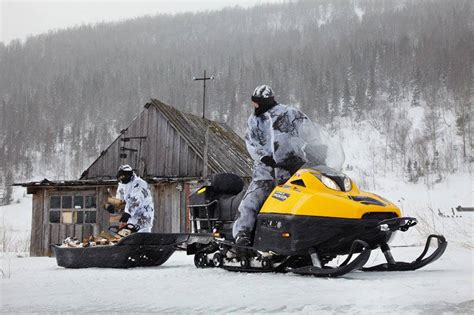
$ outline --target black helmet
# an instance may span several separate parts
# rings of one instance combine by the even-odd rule
[[[256,87],[251,97],[252,101],[260,105],[272,105],[276,104],[275,100],[274,99],[274,93],[271,87],[267,85],[263,85]]]
[[[117,180],[122,183],[125,184],[129,183],[132,178],[134,174],[133,170],[131,166],[127,164],[120,166],[117,175]]]

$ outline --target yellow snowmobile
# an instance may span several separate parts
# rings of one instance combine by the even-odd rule
[[[234,244],[231,234],[232,224],[237,213],[238,206],[245,192],[242,179],[232,174],[220,174],[212,178],[211,185],[202,187],[190,196],[191,221],[195,235],[212,234],[213,238],[190,238],[187,247],[188,254],[193,254],[195,265],[200,268],[209,267],[218,267],[235,271],[258,272],[287,272],[324,277],[337,277],[357,269],[365,271],[402,271],[418,269],[436,260],[442,256],[447,246],[445,238],[440,235],[430,235],[422,253],[415,261],[409,263],[395,261],[391,254],[388,242],[396,231],[406,231],[418,222],[415,218],[403,217],[399,208],[389,201],[375,194],[361,191],[351,179],[342,173],[325,166],[309,167],[302,166],[285,184],[276,186],[265,202],[257,217],[252,246],[241,246]],[[363,267],[369,259],[371,250],[380,248],[385,256],[387,263],[367,268]],[[427,256],[432,239],[437,239],[437,248]],[[333,266],[333,261],[340,256],[346,256],[343,262]]]

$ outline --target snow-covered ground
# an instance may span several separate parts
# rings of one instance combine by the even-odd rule
[[[32,215],[31,217],[32,209],[32,199],[31,195],[26,195],[25,188],[15,187],[13,191],[13,203],[7,206],[0,206],[0,250],[3,252],[28,252],[29,248],[31,225]]]
[[[400,169],[387,166],[382,153],[383,143],[376,131],[367,127],[359,130],[347,130],[341,133],[346,154],[346,172],[360,188],[379,194],[397,204],[406,216],[416,217],[420,223],[408,232],[399,232],[392,241],[394,257],[399,260],[412,261],[422,251],[425,238],[431,233],[444,234],[449,243],[445,255],[429,266],[415,272],[372,273],[354,272],[337,279],[324,279],[287,274],[256,274],[234,273],[218,269],[195,269],[192,258],[178,251],[161,267],[122,270],[106,269],[90,269],[74,270],[58,267],[54,258],[30,257],[26,254],[31,226],[31,196],[23,196],[24,189],[15,188],[15,203],[0,208],[0,242],[1,254],[0,304],[2,313],[33,312],[68,312],[87,313],[91,312],[216,313],[259,313],[263,312],[319,314],[323,313],[399,313],[429,314],[452,313],[474,314],[474,256],[474,213],[453,211],[458,206],[473,207],[473,182],[467,166],[458,168],[456,173],[444,175],[443,181],[427,185],[422,178],[417,184],[404,182]],[[374,250],[368,264],[383,262],[383,254]]]
[[[369,313],[420,314],[458,313],[472,314],[474,310],[472,251],[456,245],[449,246],[444,257],[423,269],[414,272],[372,273],[354,272],[342,278],[325,279],[288,274],[257,274],[235,273],[219,269],[195,269],[191,256],[186,256],[184,252],[177,252],[163,266],[122,270],[106,269],[65,269],[57,266],[54,258],[7,258],[2,261],[2,269],[7,268],[10,277],[1,280],[1,302],[2,312],[12,313],[23,312],[75,312],[79,313],[100,312],[115,312],[138,313],[142,312],[187,314],[194,313],[260,313],[265,312],[319,314],[323,313]],[[394,255],[414,259],[422,248],[403,247],[393,249]],[[373,253],[370,262],[379,261],[383,255]]]
[[[26,257],[21,247],[9,246],[14,249],[1,255],[0,304],[2,313],[33,312],[72,312],[83,313],[104,311],[108,312],[205,313],[259,313],[263,312],[319,314],[324,313],[427,313],[431,314],[446,313],[474,314],[474,299],[473,232],[472,225],[474,218],[473,213],[457,213],[454,217],[447,209],[468,192],[466,202],[470,202],[470,178],[457,175],[429,190],[424,190],[422,184],[408,185],[396,180],[380,181],[386,187],[375,192],[394,201],[405,210],[405,214],[420,218],[419,228],[400,234],[392,241],[394,255],[398,260],[413,261],[422,250],[422,243],[427,234],[435,232],[445,234],[449,243],[446,254],[431,265],[415,272],[371,273],[354,272],[338,279],[324,279],[287,274],[256,274],[234,273],[217,269],[195,269],[192,258],[181,252],[175,253],[168,262],[159,267],[129,269],[125,270],[103,269],[89,269],[75,270],[58,267],[54,258],[40,257]],[[30,227],[31,215],[31,197],[23,197],[20,202],[0,208],[0,217],[12,233],[21,240]],[[383,254],[374,250],[368,264],[383,262]],[[427,208],[431,205],[434,212],[439,206],[446,215],[442,217]]]

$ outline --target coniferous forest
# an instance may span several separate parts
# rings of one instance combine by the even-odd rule
[[[470,0],[359,0],[309,0],[275,4],[267,4],[245,9],[238,7],[209,12],[151,16],[121,22],[71,28],[0,45],[0,186],[5,187],[12,182],[46,175],[62,179],[76,178],[141,110],[149,98],[157,98],[184,111],[201,114],[202,85],[192,79],[205,71],[217,78],[207,83],[207,118],[225,122],[242,134],[251,108],[249,101],[254,87],[265,82],[274,88],[278,102],[297,105],[315,121],[336,132],[347,125],[354,128],[363,123],[370,123],[384,135],[390,158],[407,172],[408,180],[415,181],[429,170],[438,173],[455,171],[461,163],[470,163],[473,142],[472,109],[474,90],[474,3]],[[414,131],[403,106],[423,108],[423,129]],[[441,133],[445,123],[454,133]],[[9,188],[0,198],[9,201]]]

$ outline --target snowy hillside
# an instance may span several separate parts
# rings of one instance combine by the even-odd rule
[[[361,189],[376,193],[393,202],[401,208],[404,216],[413,216],[419,219],[420,223],[416,228],[421,240],[431,233],[445,234],[450,241],[465,245],[470,248],[474,247],[473,213],[466,212],[462,213],[455,210],[456,206],[470,207],[474,205],[474,198],[472,170],[469,163],[463,163],[457,152],[450,156],[448,147],[453,143],[442,140],[454,132],[452,117],[447,114],[445,122],[439,133],[438,147],[441,153],[438,159],[442,161],[438,171],[434,172],[429,170],[415,182],[409,178],[410,174],[404,164],[410,157],[415,161],[418,153],[415,144],[423,129],[423,115],[424,107],[412,107],[408,104],[401,104],[398,111],[405,112],[411,124],[411,132],[406,142],[406,150],[404,159],[398,151],[386,146],[390,136],[385,133],[383,128],[379,128],[369,121],[359,124],[354,128],[350,127],[351,121],[342,119],[338,123],[344,126],[333,136],[340,141],[346,156],[343,172],[350,176]],[[427,151],[425,158],[430,160],[434,159]],[[409,242],[415,242],[411,238]],[[390,157],[386,155],[396,155]]]
[[[215,78],[206,91],[207,117],[228,124],[241,135],[250,110],[250,94],[257,85],[267,83],[273,87],[278,101],[284,104],[301,104],[301,109],[312,119],[322,124],[331,124],[341,117],[351,119],[351,125],[370,124],[381,132],[391,134],[386,146],[401,156],[383,155],[387,165],[406,165],[409,158],[419,166],[434,162],[434,151],[438,152],[437,160],[442,164],[451,156],[450,170],[465,162],[473,141],[472,119],[473,87],[473,2],[469,0],[450,1],[434,0],[383,1],[375,0],[340,1],[326,0],[301,0],[199,13],[149,16],[123,22],[82,26],[32,37],[24,42],[13,41],[7,45],[0,43],[0,149],[0,204],[4,203],[1,189],[12,182],[30,180],[37,174],[57,179],[74,179],[100,154],[151,98],[156,98],[183,111],[201,115],[202,87],[191,79],[206,70]],[[401,102],[419,109],[418,118],[423,126],[410,126],[412,115],[397,111]],[[443,137],[438,136],[444,127],[451,131]],[[411,147],[418,154],[411,156],[405,151]],[[406,137],[413,142],[407,147]]]
[[[0,206],[0,242],[1,252],[5,252],[26,254],[29,253],[29,249],[32,215],[32,197],[26,194],[25,188],[14,188],[13,193],[15,202],[7,206]]]

